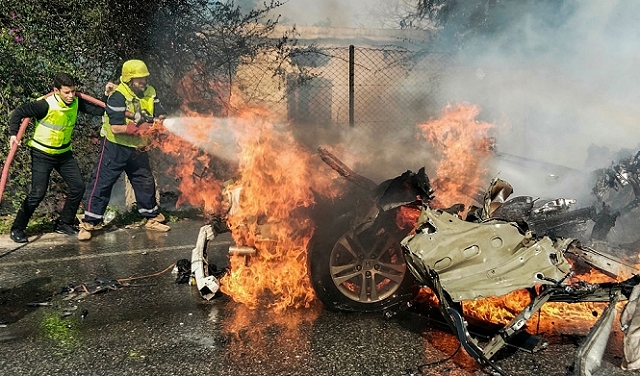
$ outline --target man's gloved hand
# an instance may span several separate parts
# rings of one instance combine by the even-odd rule
[[[153,116],[150,115],[148,111],[147,111],[143,109],[142,110],[135,112],[133,121],[137,124],[140,124],[144,122],[152,123],[154,120]]]
[[[127,123],[126,132],[127,134],[132,135],[141,135],[145,134],[149,130],[152,125],[151,123],[144,122],[138,125],[135,125],[137,124],[131,121]]]
[[[138,127],[135,122],[130,121],[130,122],[127,123],[126,128],[126,134],[133,135],[137,135],[139,134]]]
[[[141,108],[140,113],[144,122],[152,123],[154,119],[152,115],[146,110]]]
[[[139,124],[137,128],[138,128],[139,135],[142,135],[147,133],[153,124],[148,122],[142,122],[144,123]]]

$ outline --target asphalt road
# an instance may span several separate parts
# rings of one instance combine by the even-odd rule
[[[154,233],[139,229],[121,229],[105,232],[85,244],[65,235],[49,234],[34,238],[25,247],[14,244],[4,235],[0,239],[0,375],[346,375],[484,375],[492,373],[491,369],[480,367],[459,348],[456,338],[440,328],[436,319],[419,310],[403,312],[389,319],[379,314],[354,314],[326,311],[318,304],[311,308],[278,313],[262,309],[251,310],[223,296],[205,302],[193,286],[175,283],[176,276],[168,272],[153,277],[131,281],[131,286],[109,289],[90,295],[65,291],[65,287],[82,285],[94,286],[96,277],[107,280],[155,274],[180,259],[190,259],[201,222],[186,220],[173,224],[170,233]],[[570,375],[574,351],[586,333],[558,332],[541,334],[549,343],[548,348],[534,354],[509,348],[496,356],[496,361],[508,375]],[[611,337],[601,368],[594,375],[640,375],[640,372],[624,372],[619,367],[622,357],[622,335],[617,330]],[[220,236],[214,241],[219,258],[232,243],[229,236]],[[46,303],[51,305],[35,306],[30,303]]]

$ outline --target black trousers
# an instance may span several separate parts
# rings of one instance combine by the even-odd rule
[[[109,202],[113,186],[123,172],[127,174],[134,192],[139,213],[145,218],[154,218],[160,213],[155,197],[156,186],[153,177],[147,152],[133,148],[113,143],[103,137],[101,144],[97,162],[95,166],[93,175],[87,189],[84,202],[85,212],[83,221],[91,223],[95,225],[101,222]]]
[[[85,189],[85,185],[77,161],[74,159],[72,151],[67,152],[55,155],[47,154],[39,150],[31,148],[31,167],[32,171],[31,184],[31,189],[28,195],[23,202],[16,216],[12,229],[26,229],[28,223],[33,214],[38,206],[44,198],[49,185],[51,172],[55,169],[65,181],[68,187],[68,194],[63,208],[59,215],[59,221],[73,226],[75,220],[75,216],[84,193]]]

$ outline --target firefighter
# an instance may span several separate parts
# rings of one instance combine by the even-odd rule
[[[89,240],[92,236],[91,232],[101,227],[103,216],[109,202],[112,189],[122,173],[126,174],[131,183],[136,199],[138,212],[146,219],[145,229],[157,231],[169,231],[170,227],[162,223],[166,220],[160,212],[155,194],[156,188],[146,149],[149,143],[148,131],[155,120],[162,121],[166,116],[166,112],[157,97],[155,89],[147,83],[147,78],[150,74],[145,63],[140,60],[128,60],[123,65],[119,84],[107,100],[103,125],[101,132],[102,138],[97,161],[84,200],[84,216],[80,223],[78,240]]]
[[[55,232],[68,235],[75,235],[79,232],[75,225],[76,214],[85,189],[85,185],[78,164],[73,155],[71,143],[71,136],[76,123],[78,111],[97,116],[101,116],[105,112],[102,108],[76,96],[75,78],[66,73],[58,73],[54,78],[53,94],[22,105],[11,113],[9,121],[10,147],[21,142],[17,136],[22,120],[29,117],[35,119],[35,127],[33,137],[28,141],[31,157],[31,189],[21,206],[11,227],[10,238],[16,243],[27,243],[28,239],[25,232],[28,222],[36,209],[45,196],[49,184],[51,172],[55,169],[68,185],[68,195],[54,227]]]

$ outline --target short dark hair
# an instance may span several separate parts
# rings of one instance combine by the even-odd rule
[[[62,86],[72,87],[76,86],[74,78],[70,75],[66,73],[62,72],[55,74],[54,81],[54,87],[60,90]]]

